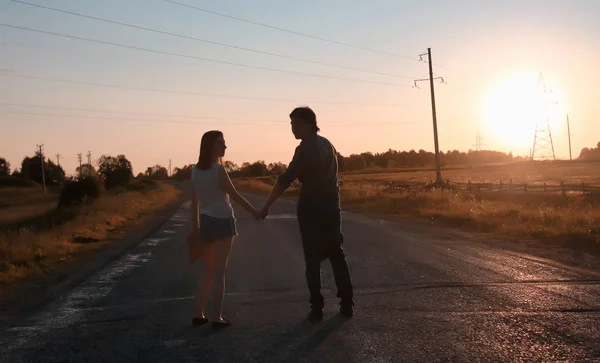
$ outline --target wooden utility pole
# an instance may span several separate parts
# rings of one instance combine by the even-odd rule
[[[441,79],[442,83],[445,83],[442,77],[433,78],[433,68],[432,63],[431,48],[427,48],[427,52],[420,55],[420,60],[426,54],[428,58],[429,74],[429,79],[423,79],[415,80],[415,88],[417,81],[424,81],[428,80],[430,84],[431,100],[432,114],[433,122],[434,142],[435,152],[436,174],[436,185],[442,186],[441,167],[437,125],[437,120],[435,100],[434,83],[434,79]]]
[[[44,163],[43,148],[43,144],[39,144],[41,145],[36,145],[39,151],[39,155],[41,163],[42,180],[43,190],[44,195],[46,195],[45,173]]]
[[[60,166],[60,156],[62,156],[58,153],[56,154],[57,162],[57,166]]]
[[[91,176],[91,169],[92,171],[91,166],[92,168],[91,161],[91,151],[88,151],[87,157],[88,171],[88,175]]]
[[[82,154],[80,153],[76,154],[78,155],[79,167],[79,173],[81,179],[82,177]]]
[[[569,148],[570,160],[572,160],[571,144],[571,140],[570,129],[569,115],[567,113],[567,124],[568,130]]]

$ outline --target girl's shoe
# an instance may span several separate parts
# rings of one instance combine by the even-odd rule
[[[229,320],[225,319],[224,319],[220,321],[213,321],[212,323],[212,327],[213,329],[217,329],[224,328],[230,325],[231,323]]]
[[[209,322],[209,319],[205,317],[201,317],[203,318],[193,318],[192,321],[192,325],[194,326],[198,326]]]

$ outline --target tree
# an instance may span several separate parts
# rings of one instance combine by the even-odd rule
[[[105,188],[108,189],[127,185],[133,178],[133,174],[131,162],[123,155],[121,154],[115,157],[104,155],[98,160],[99,169],[98,167],[98,173],[104,180]]]
[[[367,167],[367,164],[364,158],[360,155],[353,154],[344,159],[345,166],[345,170],[350,171],[362,170],[363,169]]]
[[[242,170],[242,174],[245,176],[250,177],[257,177],[264,176],[268,175],[268,170],[266,165],[264,161],[260,160],[251,164],[249,164],[246,168]]]
[[[0,158],[0,177],[7,176],[11,175],[10,174],[10,164],[6,159],[2,158]]]
[[[267,167],[267,169],[269,173],[278,175],[283,173],[287,168],[287,165],[281,162],[277,162],[273,163],[270,163]]]
[[[181,168],[176,167],[172,176],[173,179],[178,180],[189,180],[191,177],[192,168],[195,167],[195,164],[189,164]]]
[[[338,152],[336,152],[336,154],[338,165],[338,170],[339,172],[343,172],[346,171],[345,157],[343,156]]]
[[[94,167],[95,166],[86,163],[81,165],[81,168],[79,167],[76,168],[76,173],[78,177],[81,175],[84,177],[87,176],[97,177],[99,175]]]
[[[168,179],[168,170],[164,167],[157,164],[157,165],[150,167],[148,167],[145,173],[145,176],[150,178],[157,179]]]
[[[42,159],[39,153],[36,153],[36,155],[32,157],[25,157],[22,162],[20,176],[34,181],[41,184],[43,183],[42,169]],[[46,185],[54,185],[62,183],[65,177],[65,173],[61,166],[56,165],[50,160],[44,160],[44,174]]]
[[[223,166],[228,173],[232,173],[238,170],[239,169],[238,165],[231,161],[227,160],[228,161],[225,161]]]

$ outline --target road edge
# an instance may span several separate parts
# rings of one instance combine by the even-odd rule
[[[155,213],[153,217],[139,226],[135,226],[125,233],[123,237],[112,242],[109,246],[95,251],[91,251],[72,263],[57,271],[55,276],[46,280],[42,277],[32,280],[32,282],[37,280],[40,284],[31,283],[29,287],[17,288],[15,296],[2,303],[4,307],[0,311],[0,327],[10,327],[15,325],[24,318],[48,304],[65,292],[80,284],[137,245],[161,228],[175,213],[188,198],[185,192],[180,197]]]

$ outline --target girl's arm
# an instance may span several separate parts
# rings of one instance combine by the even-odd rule
[[[231,198],[242,206],[246,210],[250,213],[256,218],[257,214],[256,209],[242,196],[238,192],[234,186],[226,170],[221,166],[218,171],[219,184],[221,189],[230,195]]]
[[[191,182],[192,186],[192,194],[193,192],[191,207],[191,213],[193,229],[194,231],[198,231],[199,229],[199,203],[193,183],[194,182]]]

